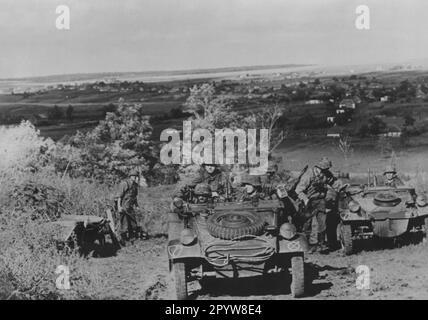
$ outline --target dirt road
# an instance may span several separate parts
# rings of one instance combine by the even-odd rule
[[[308,293],[304,299],[428,299],[428,243],[424,243],[406,245],[399,248],[384,249],[378,248],[372,251],[363,251],[354,255],[345,257],[340,251],[332,252],[327,255],[315,254],[307,255],[305,271],[308,282]],[[165,250],[166,238],[158,238],[149,240],[136,242],[124,248],[114,257],[91,259],[92,267],[109,283],[104,289],[106,299],[174,299],[174,286],[173,277],[169,273]],[[284,275],[276,275],[266,278],[247,278],[249,279],[211,281],[200,284],[195,282],[190,285],[194,297],[198,299],[261,299],[278,300],[291,299],[289,290],[288,277]],[[357,290],[356,285],[357,274],[355,270],[358,265],[367,265],[370,269],[370,290]]]

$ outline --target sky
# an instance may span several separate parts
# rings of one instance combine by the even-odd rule
[[[428,1],[424,0],[120,0],[0,0],[0,78],[79,73],[171,70],[256,65],[287,64],[347,65],[362,64],[391,63],[423,59],[427,60],[428,44]],[[370,30],[356,30],[356,7],[363,4],[370,8]],[[67,5],[70,9],[70,30],[58,30],[55,26],[57,15],[55,10],[58,5]]]

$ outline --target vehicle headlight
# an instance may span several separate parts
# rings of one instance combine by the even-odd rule
[[[358,213],[360,211],[361,207],[358,202],[354,201],[350,201],[348,205],[349,211],[353,213]]]
[[[416,203],[419,207],[423,207],[427,206],[427,201],[425,196],[418,195],[416,199]]]
[[[180,240],[183,245],[189,245],[193,244],[196,239],[196,235],[193,233],[191,229],[185,228],[187,229],[182,230],[180,236]]]
[[[293,224],[289,223],[285,223],[281,225],[279,232],[281,237],[288,240],[292,239],[296,234],[296,228]]]

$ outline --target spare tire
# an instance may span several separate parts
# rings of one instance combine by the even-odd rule
[[[401,202],[401,198],[395,193],[393,192],[381,192],[376,194],[373,201],[375,205],[382,207],[393,207],[397,205]]]
[[[260,235],[263,230],[265,222],[257,215],[251,212],[243,211],[238,211],[236,212],[217,212],[210,216],[207,221],[207,228],[210,234],[217,238],[228,240],[247,235]]]

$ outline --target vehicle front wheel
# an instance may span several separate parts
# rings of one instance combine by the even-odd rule
[[[304,295],[305,288],[304,271],[304,260],[303,256],[296,256],[291,258],[291,274],[292,278],[291,287],[291,292],[292,296],[296,298],[300,297]]]
[[[173,268],[175,280],[176,296],[177,300],[185,300],[188,298],[187,285],[187,281],[186,264],[183,262],[174,262],[173,264]]]
[[[340,224],[338,227],[340,231],[340,240],[342,247],[343,250],[346,255],[349,255],[353,253],[354,249],[352,235],[352,230],[351,225]]]
[[[428,240],[428,218],[427,216],[424,220],[424,221],[425,232],[424,232],[427,242]]]

